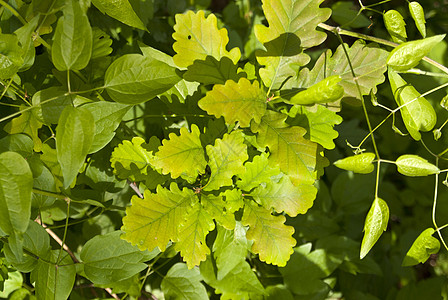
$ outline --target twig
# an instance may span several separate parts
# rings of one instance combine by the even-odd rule
[[[140,191],[139,189],[134,182],[130,182],[128,179],[128,183],[130,187],[134,190],[139,197],[143,199],[144,197]]]

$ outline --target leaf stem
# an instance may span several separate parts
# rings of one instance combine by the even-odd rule
[[[17,17],[22,24],[25,25],[27,24],[27,21],[20,15],[16,9],[6,2],[2,0],[0,0],[0,5],[6,8],[16,17]]]
[[[440,229],[437,224],[436,219],[436,208],[437,204],[438,188],[439,182],[438,184],[439,178],[439,174],[435,174],[435,185],[434,196],[432,214],[432,220],[433,224],[435,227],[439,237],[446,250],[448,250],[448,247],[444,239],[441,234]],[[438,167],[439,158],[437,156],[436,159],[436,166]]]
[[[69,248],[65,245],[65,244],[68,228],[68,222],[70,214],[70,204],[71,202],[69,198],[67,201],[66,222],[65,222],[63,238],[61,242],[61,247],[58,256],[57,260],[56,261],[58,265],[61,261],[62,257],[62,251]],[[66,246],[65,248],[63,247]]]

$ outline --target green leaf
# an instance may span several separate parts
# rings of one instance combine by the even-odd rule
[[[61,114],[59,123],[56,129],[56,142],[57,158],[61,168],[64,180],[64,188],[68,188],[75,179],[79,171],[83,165],[86,157],[91,147],[95,130],[94,120],[92,114],[86,109],[67,106]]]
[[[176,72],[175,68],[170,66],[163,62],[156,60],[137,54],[126,54],[114,61],[107,70],[105,76],[105,88],[112,99],[117,102],[127,104],[136,104],[150,100],[156,96],[170,89],[181,79]]]
[[[39,17],[36,16],[23,26],[19,28],[14,32],[17,36],[20,43],[22,47],[24,55],[23,56],[24,61],[22,66],[20,67],[19,71],[25,71],[29,69],[34,63],[35,57],[35,50],[33,40],[33,32],[35,31],[38,24]]]
[[[387,228],[389,217],[389,209],[386,202],[380,198],[375,198],[369,211],[366,217],[364,229],[364,236],[362,242],[360,254],[361,259],[365,257],[378,240],[382,234]]]
[[[424,57],[429,53],[432,48],[444,39],[445,35],[446,34],[442,34],[427,38],[403,43],[398,46],[391,51],[387,59],[387,65],[391,68],[397,71],[401,72],[406,71],[416,66],[420,61]]]
[[[89,111],[92,115],[94,120],[95,126],[95,131],[92,144],[89,153],[93,153],[98,151],[108,144],[112,139],[115,135],[115,131],[119,125],[123,117],[126,113],[131,107],[127,105],[117,103],[101,101],[102,102],[97,102],[89,103],[83,106],[82,107]]]
[[[411,136],[417,141],[421,139],[421,135],[419,131],[430,131],[435,126],[437,117],[433,107],[425,98],[421,97],[421,94],[416,89],[401,78],[402,77],[395,72],[389,69],[388,75],[394,97],[397,105],[401,107],[400,111],[405,125]]]
[[[402,266],[411,266],[415,265],[419,263],[423,263],[429,258],[431,254],[435,254],[439,252],[440,247],[440,243],[437,239],[432,236],[435,231],[433,228],[427,228],[418,236],[407,253],[403,261]]]
[[[275,166],[279,166],[281,171],[291,177],[291,181],[296,185],[301,183],[308,184],[313,184],[315,178],[314,169],[316,165],[317,144],[303,138],[305,131],[303,128],[296,126],[290,126],[285,123],[286,115],[268,110],[259,124],[252,123],[251,130],[258,133],[257,141],[260,145],[268,147],[271,154],[269,158],[271,165]]]
[[[67,299],[72,291],[75,282],[76,274],[76,267],[69,255],[64,251],[60,261],[57,261],[60,250],[53,250],[42,258],[46,261],[39,260],[36,268],[31,273],[31,281],[34,282],[35,288],[35,294],[38,299]]]
[[[333,102],[340,99],[344,94],[344,90],[342,86],[338,84],[341,80],[341,77],[338,75],[332,75],[313,85],[307,89],[298,93],[290,98],[289,101],[293,104],[306,105],[310,105],[326,103]]]
[[[161,284],[161,288],[164,294],[165,299],[170,300],[179,299],[183,299],[208,300],[209,298],[206,290],[203,284],[201,283],[202,277],[198,269],[188,269],[186,264],[182,263],[177,263],[172,266],[166,275],[163,279]]]
[[[343,119],[334,112],[324,106],[318,105],[314,107],[316,110],[307,108],[303,106],[296,105],[291,108],[288,114],[291,118],[295,118],[291,125],[297,125],[305,128],[307,132],[304,137],[323,146],[325,148],[330,150],[335,148],[334,140],[340,135],[334,128],[335,125],[339,125]]]
[[[204,188],[204,190],[209,191],[218,189],[224,186],[228,186],[233,184],[232,177],[237,174],[244,172],[244,168],[243,164],[248,158],[247,147],[244,143],[244,138],[242,133],[238,131],[233,131],[232,133],[224,135],[223,139],[217,139],[214,146],[210,145],[207,145],[206,150],[209,160],[209,164],[211,171],[210,179]]]
[[[426,23],[424,11],[423,7],[417,2],[413,1],[414,2],[410,2],[408,6],[411,16],[413,19],[418,30],[424,39],[425,37],[426,39],[426,30],[425,23]]]
[[[123,219],[123,224],[122,231],[126,233],[121,237],[134,245],[136,245],[142,250],[152,250],[157,246],[163,252],[170,240],[174,242],[180,240],[179,229],[180,224],[182,224],[186,217],[190,206],[198,201],[197,197],[194,192],[185,188],[181,192],[176,183],[172,182],[169,190],[158,185],[156,194],[151,193],[149,190],[145,190],[143,200],[134,195],[131,200],[131,206],[126,209],[126,215]]]
[[[288,77],[296,75],[298,67],[305,65],[309,62],[309,56],[303,53],[303,48],[308,48],[321,44],[326,38],[326,33],[316,30],[317,25],[330,17],[332,11],[328,8],[320,8],[319,5],[324,0],[296,0],[280,1],[282,0],[268,1],[264,0],[262,9],[270,26],[258,25],[255,26],[255,34],[258,40],[265,46],[266,50],[256,52],[257,61],[264,66],[259,72],[264,84],[270,89],[278,89],[281,85]]]
[[[176,65],[181,68],[186,68],[194,63],[195,60],[205,60],[208,55],[219,61],[224,57],[228,57],[235,64],[239,61],[241,54],[239,48],[234,48],[230,51],[225,50],[229,40],[226,28],[218,29],[216,16],[212,13],[205,19],[205,12],[201,10],[196,13],[190,10],[183,14],[177,14],[175,17],[176,24],[174,26],[173,38],[175,41],[173,48],[176,53],[173,58]]]
[[[389,10],[383,15],[385,26],[387,30],[391,36],[394,42],[399,43],[407,42],[406,41],[407,35],[405,26],[406,26],[405,22],[402,16],[398,11],[394,10]]]
[[[294,232],[294,228],[286,225],[284,223],[286,219],[283,215],[273,216],[270,211],[251,202],[246,201],[242,219],[242,224],[249,227],[246,236],[248,240],[252,240],[254,242],[251,248],[252,253],[259,254],[259,259],[269,264],[272,264],[280,266],[285,266],[290,256],[294,252],[293,248],[296,244],[296,240],[291,236]]]
[[[201,195],[201,203],[210,216],[217,221],[220,225],[229,230],[233,230],[235,227],[235,217],[233,213],[230,209],[230,204],[224,201],[222,196],[206,195]]]
[[[79,1],[73,0],[67,0],[63,10],[63,16],[59,18],[53,38],[53,43],[51,49],[51,55],[53,63],[59,71],[72,70],[79,70],[84,69],[87,65],[89,63],[92,51],[92,30],[87,16],[80,6]]]
[[[51,148],[48,144],[44,143],[42,149],[43,154],[40,157],[42,161],[48,168],[51,172],[52,175],[54,176],[56,189],[58,191],[60,191],[60,189],[63,185],[63,176],[60,164],[59,163],[57,157],[57,153],[56,149]]]
[[[135,28],[147,31],[147,30],[144,24],[136,14],[128,0],[116,0],[112,1],[106,0],[91,0],[93,5],[104,14],[104,13],[117,20],[125,24]]]
[[[162,174],[167,174],[171,173],[171,177],[174,179],[182,175],[192,179],[193,183],[195,181],[197,176],[204,173],[207,164],[205,159],[204,152],[200,139],[200,130],[194,123],[191,127],[191,132],[189,132],[187,128],[183,127],[180,130],[180,135],[178,136],[173,133],[169,133],[169,140],[163,140],[162,144],[151,163],[155,168],[162,170]]]
[[[252,162],[247,162],[243,165],[247,170],[238,176],[241,180],[237,181],[237,185],[241,190],[249,191],[263,183],[267,183],[271,181],[271,177],[280,174],[280,169],[269,166],[268,154],[263,152],[260,155],[254,156]]]
[[[211,56],[207,56],[204,60],[195,60],[192,65],[188,66],[188,68],[184,75],[184,79],[188,81],[195,81],[199,82],[203,84],[225,84],[227,80],[232,80],[236,82],[242,77],[244,76],[245,72],[238,73],[238,66],[233,63],[228,57],[222,57],[219,61],[215,58]]]
[[[96,27],[92,28],[92,37],[93,41],[91,59],[101,58],[102,57],[108,56],[113,50],[111,46],[112,45],[112,41],[110,38],[110,36],[100,29]]]
[[[84,270],[86,277],[95,284],[109,284],[132,277],[148,267],[144,262],[156,256],[160,251],[156,251],[152,253],[141,251],[136,247],[119,238],[122,232],[118,231],[114,231],[104,235],[98,235],[86,242],[81,251],[80,257],[84,265]]]
[[[199,107],[218,118],[223,116],[227,124],[232,125],[236,122],[240,123],[241,127],[248,127],[253,119],[257,123],[259,123],[266,110],[266,97],[256,80],[251,85],[251,82],[245,78],[242,78],[237,82],[229,80],[223,85],[214,85],[212,91],[207,92],[206,96],[198,102]]]
[[[242,208],[244,204],[242,191],[238,189],[228,189],[224,191],[226,192],[221,193],[221,195],[225,196],[226,208],[226,210],[232,213],[236,212],[237,211],[241,208]]]
[[[235,230],[228,230],[222,227],[218,226],[218,232],[213,247],[213,253],[216,260],[217,272],[216,279],[221,280],[227,276],[235,268],[239,265],[245,262],[246,257],[251,245],[246,238],[246,230],[244,226],[242,226],[240,222],[236,222]]]
[[[188,210],[185,217],[185,220],[179,228],[179,238],[175,245],[175,250],[180,251],[181,255],[186,263],[189,270],[199,265],[201,261],[205,261],[206,256],[210,254],[210,250],[207,245],[205,240],[208,233],[215,228],[212,216],[207,212],[199,202],[195,202]]]
[[[266,208],[272,208],[279,213],[284,212],[293,218],[299,214],[305,214],[309,208],[311,208],[313,204],[313,200],[316,198],[317,190],[313,185],[303,184],[299,184],[298,186],[294,186],[288,176],[283,176],[278,182],[270,181],[265,184],[258,187],[252,192],[250,194],[257,202]]]
[[[397,169],[401,174],[414,177],[417,176],[426,176],[440,173],[440,169],[436,166],[430,163],[426,160],[416,155],[401,155],[396,161]]]
[[[110,159],[112,167],[117,171],[116,164],[119,163],[127,170],[131,170],[131,165],[133,164],[144,173],[146,172],[146,168],[150,165],[152,155],[145,149],[141,145],[145,142],[142,138],[138,137],[134,137],[131,141],[125,140],[119,145],[114,150],[112,154]]]
[[[11,135],[21,133],[25,133],[33,139],[33,143],[34,147],[33,148],[35,152],[41,152],[42,148],[42,142],[38,135],[38,130],[42,127],[43,123],[38,120],[31,111],[24,111],[20,116],[15,118],[5,125],[4,130]]]
[[[19,40],[17,36],[12,34],[6,34],[0,33],[0,79],[8,79],[14,76],[25,61],[23,57],[25,53],[19,44]]]
[[[344,158],[334,162],[334,165],[341,169],[352,171],[356,173],[365,174],[371,173],[374,169],[374,165],[372,163],[375,158],[375,153],[365,153],[356,155]]]
[[[31,215],[31,200],[33,184],[33,175],[27,162],[19,153],[7,151],[0,154],[0,229],[9,236],[8,242],[11,249],[18,260],[22,255],[23,236],[28,226],[28,222]]]
[[[343,80],[337,84],[343,87],[345,93],[343,98],[354,98],[359,99],[359,93],[350,68],[351,65],[356,76],[362,95],[369,95],[371,90],[384,81],[384,76],[383,74],[386,70],[386,60],[388,52],[372,44],[366,45],[364,41],[360,40],[356,40],[351,47],[344,45],[347,51],[348,57],[347,57],[341,44],[334,54],[329,50],[323,53],[316,62],[312,70],[305,68],[301,70],[298,77],[298,81],[294,82],[293,80],[287,81],[295,88],[307,88],[323,80],[327,77],[334,75],[339,75]],[[347,59],[351,60],[349,65]]]

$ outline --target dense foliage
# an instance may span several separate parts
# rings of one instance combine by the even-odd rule
[[[15,299],[300,299],[448,299],[448,250],[444,237],[448,221],[446,165],[447,141],[444,132],[447,115],[446,8],[435,2],[388,3],[310,0],[163,1],[159,0],[0,0],[0,297]]]

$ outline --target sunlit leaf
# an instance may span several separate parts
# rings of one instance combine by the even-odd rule
[[[33,184],[33,177],[29,166],[26,160],[18,153],[8,151],[0,154],[0,229],[5,233],[9,235],[8,241],[11,249],[17,258],[22,257],[22,253],[23,235],[27,228],[29,219],[31,214],[31,200]]]
[[[418,236],[407,253],[402,263],[402,266],[411,266],[415,265],[419,263],[423,263],[429,258],[431,254],[435,254],[439,252],[440,247],[440,243],[437,239],[432,236],[436,231],[432,228],[427,228]]]
[[[246,169],[245,173],[239,174],[241,180],[237,181],[237,184],[240,189],[247,191],[259,186],[263,183],[267,183],[271,181],[271,177],[280,174],[280,169],[269,166],[268,155],[267,153],[262,153],[253,158],[252,162],[246,162],[244,166]]]
[[[250,194],[260,204],[266,208],[274,208],[276,212],[280,213],[283,212],[287,213],[289,216],[294,217],[298,214],[305,214],[308,209],[312,207],[314,199],[316,198],[317,190],[313,185],[303,184],[296,186],[292,184],[288,176],[283,176],[278,182],[270,181],[265,184],[258,187]]]
[[[421,135],[419,131],[428,131],[432,130],[436,123],[437,117],[434,109],[430,103],[424,98],[421,95],[416,89],[401,78],[402,77],[395,72],[389,69],[388,75],[391,87],[396,103],[401,107],[400,111],[405,125],[410,134],[415,140],[421,140]]]
[[[290,126],[285,123],[286,115],[268,110],[262,119],[260,124],[252,123],[251,130],[258,133],[257,141],[260,145],[268,147],[271,154],[269,158],[270,162],[273,166],[279,166],[281,171],[291,177],[292,182],[296,185],[300,183],[309,184],[314,183],[315,175],[313,174],[316,164],[317,144],[303,138],[306,129],[296,126]]]
[[[417,28],[424,39],[426,36],[426,28],[425,23],[426,23],[424,10],[420,3],[419,3],[415,1],[409,3],[409,5],[408,5],[411,16],[413,19]]]
[[[33,139],[34,149],[35,152],[40,152],[42,149],[42,142],[38,135],[38,130],[42,127],[43,123],[36,119],[36,117],[29,111],[24,111],[20,116],[15,118],[5,125],[4,130],[10,134],[23,133],[27,134],[29,136]]]
[[[72,0],[67,0],[65,5],[63,8],[63,16],[59,18],[53,39],[53,43],[51,49],[52,62],[59,71],[72,70],[79,70],[84,69],[87,65],[89,63],[92,51],[92,30],[87,15],[82,10],[78,1]]]
[[[92,0],[92,4],[96,6],[101,12],[106,14],[115,19],[125,24],[142,30],[147,30],[144,24],[136,14],[128,0],[116,0],[112,1],[106,0]]]
[[[382,234],[387,228],[387,226],[389,219],[389,209],[386,202],[380,198],[375,198],[369,211],[366,217],[364,229],[364,236],[362,242],[360,254],[361,259],[365,257],[378,240]]]
[[[210,254],[210,250],[207,245],[205,239],[207,235],[215,226],[212,216],[207,212],[199,202],[195,202],[188,210],[185,217],[185,221],[179,226],[179,238],[175,245],[175,249],[180,252],[183,259],[186,263],[189,270],[195,266],[199,266],[200,262],[205,260],[206,256]]]
[[[170,89],[181,79],[176,72],[175,68],[170,66],[163,62],[156,60],[137,54],[126,54],[117,59],[110,65],[105,74],[105,88],[112,99],[117,102],[127,104],[136,104],[150,100],[156,96]]]
[[[209,299],[207,292],[203,284],[201,283],[202,277],[198,269],[188,269],[186,264],[182,263],[178,263],[173,265],[164,277],[161,283],[161,288],[164,293],[165,299],[184,299],[207,300]]]
[[[93,41],[91,59],[99,58],[107,56],[112,52],[112,41],[110,38],[110,36],[100,29],[96,27],[95,27],[93,28],[92,29],[92,37]]]
[[[426,176],[440,173],[440,169],[436,166],[430,163],[426,160],[416,155],[402,155],[396,160],[397,170],[402,174],[408,176]]]
[[[110,284],[133,276],[148,267],[144,262],[152,258],[160,252],[157,250],[152,253],[140,251],[136,246],[133,246],[120,238],[121,231],[114,231],[105,235],[98,235],[86,242],[82,249],[80,256],[84,266],[84,271],[88,279],[97,284]]]
[[[406,31],[406,27],[405,29],[406,24],[404,20],[402,15],[399,12],[395,10],[387,10],[389,11],[385,12],[383,17],[384,19],[385,26],[387,30],[391,36],[394,42],[399,43],[407,42],[406,41],[407,36]]]
[[[211,14],[205,18],[205,12],[201,10],[196,13],[190,10],[183,14],[177,14],[175,17],[176,23],[174,29],[173,37],[175,41],[173,45],[173,50],[177,53],[173,58],[176,65],[181,68],[186,68],[194,63],[195,60],[205,60],[208,55],[219,61],[224,57],[228,57],[236,65],[241,55],[239,48],[234,48],[230,51],[225,50],[229,40],[226,28],[218,29],[217,24],[217,19],[215,15]]]
[[[227,124],[231,125],[238,121],[242,127],[248,127],[252,119],[257,123],[259,123],[266,110],[266,97],[256,80],[251,85],[251,82],[245,78],[241,78],[237,83],[231,80],[227,81],[224,85],[214,85],[213,89],[207,93],[205,97],[198,102],[199,107],[214,115],[219,118],[219,117],[223,116]]]
[[[131,170],[131,164],[133,164],[139,169],[145,171],[146,167],[150,165],[151,155],[146,149],[141,146],[145,141],[139,137],[134,137],[131,141],[125,140],[119,145],[115,148],[111,156],[111,164],[113,168],[116,168],[116,164],[119,163],[126,169]]]
[[[142,250],[153,250],[156,246],[162,251],[165,249],[169,241],[177,241],[181,238],[179,235],[179,227],[184,221],[187,215],[189,206],[199,201],[193,191],[185,188],[181,192],[176,183],[172,182],[169,190],[158,185],[156,194],[151,193],[149,190],[145,190],[144,200],[134,195],[131,200],[131,206],[126,209],[126,215],[123,219],[123,225],[122,230],[124,233],[122,238],[134,245],[136,245]]]
[[[162,144],[151,163],[156,168],[162,170],[162,174],[169,174],[170,172],[172,178],[177,178],[182,175],[195,179],[198,175],[204,173],[206,165],[206,162],[202,145],[199,137],[200,133],[199,129],[196,125],[192,125],[190,133],[186,127],[180,128],[180,135],[178,136],[173,133],[169,134],[169,140],[162,140]]]
[[[338,75],[332,75],[313,85],[305,90],[298,93],[293,96],[288,101],[293,104],[306,105],[310,105],[328,103],[333,102],[340,99],[344,94],[344,90],[341,85],[337,84],[341,81],[341,77]]]
[[[334,162],[334,165],[341,169],[352,171],[356,173],[365,174],[371,173],[374,169],[373,161],[375,158],[375,153],[366,152],[364,153],[347,157]]]
[[[34,63],[35,59],[35,50],[33,40],[33,32],[35,31],[38,24],[39,17],[36,16],[32,19],[26,24],[18,29],[14,32],[17,36],[24,52],[24,56],[23,57],[24,61],[22,66],[20,67],[19,71],[25,71],[29,69]]]
[[[247,147],[244,143],[244,138],[241,132],[236,131],[224,135],[223,139],[217,139],[214,146],[210,145],[207,145],[206,150],[209,160],[209,164],[211,171],[210,179],[204,189],[208,191],[211,190],[218,189],[223,186],[233,185],[232,177],[237,174],[244,172],[244,168],[243,164],[248,158],[247,151]]]
[[[257,60],[264,68],[260,69],[260,75],[265,85],[271,89],[278,89],[281,85],[288,77],[296,75],[297,69],[309,62],[309,56],[303,53],[303,48],[308,48],[321,44],[326,38],[326,33],[316,30],[317,25],[330,17],[331,10],[327,8],[318,8],[322,0],[290,0],[286,1],[276,0],[274,1],[263,1],[263,10],[267,20],[269,27],[262,25],[256,25],[255,30],[255,34],[258,40],[265,45],[266,50],[256,52]]]
[[[201,195],[201,203],[203,207],[208,213],[211,216],[222,226],[227,229],[230,230],[234,229],[235,225],[235,217],[233,213],[230,209],[229,204],[223,200],[222,196],[206,195]]]
[[[293,248],[296,244],[296,240],[291,236],[294,232],[294,228],[286,225],[284,223],[286,219],[283,215],[273,216],[270,211],[253,203],[247,201],[245,204],[242,220],[242,224],[249,227],[246,236],[248,240],[252,240],[254,242],[251,248],[252,253],[259,254],[260,260],[270,264],[281,266],[285,266],[290,256],[293,252]]]
[[[61,168],[64,180],[64,188],[68,188],[72,184],[83,164],[92,144],[95,130],[95,123],[92,115],[87,109],[81,108],[76,108],[68,106],[63,111],[61,114],[59,123],[56,129],[56,142],[57,158]]]
[[[23,57],[24,53],[23,49],[19,46],[19,40],[16,35],[10,34],[6,34],[0,33],[0,79],[8,79],[14,76],[19,69],[24,63],[24,59]]]

